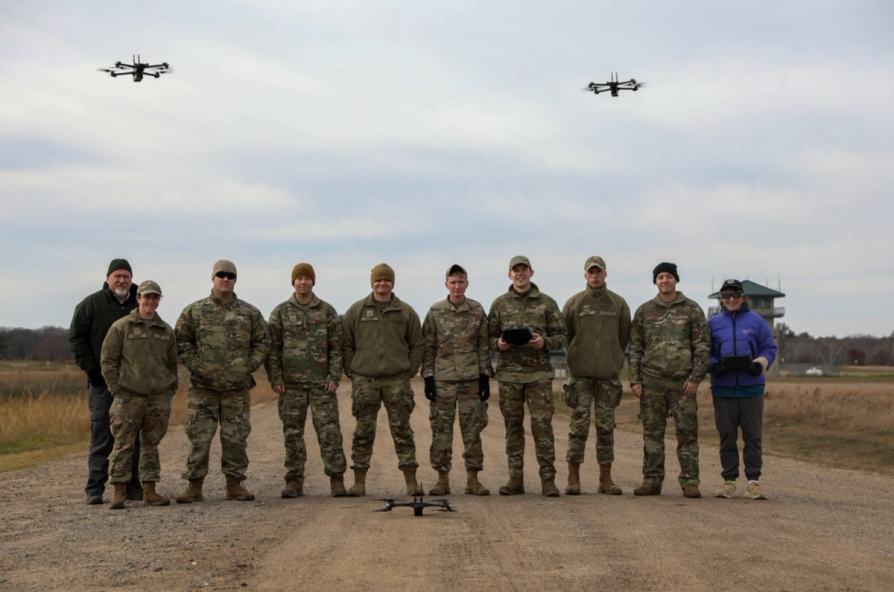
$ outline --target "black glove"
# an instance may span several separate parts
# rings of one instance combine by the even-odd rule
[[[728,372],[719,362],[716,362],[711,365],[710,372],[717,377],[721,377],[726,376]]]
[[[747,371],[751,376],[756,377],[760,376],[763,372],[763,368],[761,364],[757,362],[752,362],[752,364],[748,367]]]
[[[90,385],[98,388],[106,385],[105,381],[100,368],[95,368],[88,373],[88,382]]]
[[[478,396],[481,401],[487,401],[490,396],[490,382],[489,377],[485,374],[481,374],[479,377],[479,381]]]
[[[433,402],[436,397],[436,393],[435,380],[433,376],[429,376],[424,378],[424,394],[426,399]]]

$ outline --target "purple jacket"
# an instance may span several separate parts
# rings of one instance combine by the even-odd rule
[[[748,354],[753,359],[760,357],[766,358],[769,368],[775,360],[777,347],[767,324],[763,318],[744,307],[734,313],[726,310],[708,320],[711,337],[711,366],[726,356]],[[739,387],[761,385],[765,384],[765,375],[751,376],[747,370],[730,371],[722,378],[711,373],[710,380],[712,386],[723,387]]]

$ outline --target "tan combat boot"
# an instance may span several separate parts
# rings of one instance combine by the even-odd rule
[[[448,471],[438,471],[439,478],[436,484],[429,492],[429,496],[438,496],[450,494],[449,473]]]
[[[122,509],[125,507],[126,495],[126,483],[116,483],[113,484],[114,490],[111,500],[111,504],[110,509]]]
[[[410,467],[402,469],[405,479],[407,495],[411,495],[415,496],[424,494],[423,490],[420,484],[416,480],[416,467]]]
[[[226,488],[225,499],[228,500],[249,501],[254,500],[255,496],[241,485],[241,480],[235,477],[226,474]]]
[[[500,487],[499,492],[500,495],[517,495],[525,493],[523,477],[511,477],[505,486]]]
[[[548,497],[559,497],[560,493],[557,487],[556,487],[554,479],[542,479],[542,492],[543,496]]]
[[[565,491],[566,495],[580,495],[581,491],[580,474],[579,476],[580,467],[579,463],[568,462],[568,469],[569,473],[568,478],[568,484]]]
[[[204,477],[189,480],[189,485],[185,491],[175,499],[178,504],[186,504],[188,503],[204,501],[202,492],[202,488]]]
[[[478,471],[473,471],[469,470],[467,473],[467,485],[465,489],[465,494],[469,494],[481,496],[487,496],[491,492],[481,484],[477,477]]]
[[[612,481],[611,474],[612,463],[608,463],[606,464],[600,464],[600,479],[597,491],[599,493],[614,495],[618,495],[622,494],[622,490]]]
[[[303,496],[303,480],[292,478],[286,480],[286,487],[281,492],[281,498],[294,498]]]
[[[355,497],[365,496],[365,480],[368,469],[353,469],[355,480],[354,484],[347,492],[348,496]]]
[[[338,473],[330,476],[330,483],[331,493],[332,497],[344,497],[348,495],[344,485],[344,477],[343,473]]]
[[[701,494],[698,486],[694,485],[686,485],[683,491],[684,497],[691,498],[701,498]]]
[[[154,482],[142,482],[143,490],[143,498],[144,504],[154,506],[166,506],[170,504],[170,500],[167,498],[156,493],[155,489],[156,483]]]
[[[642,485],[634,489],[634,496],[644,496],[661,495],[661,488],[654,485],[648,482],[643,482]]]

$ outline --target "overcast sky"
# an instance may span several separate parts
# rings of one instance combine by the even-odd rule
[[[110,259],[123,256],[133,264],[135,280],[155,279],[166,294],[158,313],[172,324],[185,305],[208,294],[213,261],[228,257],[238,266],[237,294],[267,314],[290,294],[290,268],[301,260],[317,268],[317,294],[341,311],[369,292],[369,269],[384,260],[396,269],[395,293],[422,314],[446,293],[442,280],[448,265],[458,262],[470,271],[469,296],[487,305],[508,287],[507,264],[516,253],[531,257],[537,285],[560,304],[583,287],[583,263],[592,254],[607,259],[609,287],[635,307],[656,294],[650,270],[662,260],[678,263],[681,291],[707,308],[709,295],[728,276],[783,288],[784,323],[814,335],[889,334],[893,331],[894,255],[891,232],[894,215],[894,5],[889,1],[706,2],[291,0],[140,2],[0,1],[0,326],[68,325],[76,302],[102,286]],[[94,71],[135,54],[152,63],[168,61],[175,73],[138,83]],[[612,72],[649,82],[648,88],[616,97],[581,92],[589,81],[604,82]]]

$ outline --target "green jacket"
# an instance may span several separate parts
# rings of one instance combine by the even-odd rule
[[[680,380],[686,379],[697,385],[705,378],[710,352],[710,333],[704,313],[697,303],[685,297],[682,292],[678,292],[677,298],[669,304],[664,303],[658,295],[638,308],[633,319],[630,336],[629,360],[631,385],[642,383],[642,375]]]
[[[584,378],[616,379],[624,365],[624,351],[628,343],[631,324],[631,315],[629,307],[624,299],[604,286],[596,291],[589,287],[570,298],[563,307],[563,315],[568,333],[568,345],[566,349],[566,359],[571,377]]]
[[[177,347],[173,329],[156,313],[151,322],[141,319],[136,308],[126,317],[114,322],[103,342],[101,360],[102,373],[111,394],[117,396],[123,389],[141,395],[173,394],[178,385],[178,362]]]
[[[101,377],[101,355],[103,342],[110,328],[114,322],[126,316],[137,307],[136,296],[137,284],[132,284],[129,297],[124,303],[120,302],[105,282],[102,289],[88,296],[76,306],[70,326],[69,343],[77,365],[89,376]]]
[[[424,341],[418,315],[410,305],[401,302],[394,293],[383,314],[379,314],[372,293],[367,297],[354,303],[345,314],[343,324],[344,346],[344,367],[346,375],[353,379],[354,375],[379,378],[400,377],[411,378],[416,375],[423,358]]]
[[[423,377],[433,376],[436,380],[449,382],[477,380],[481,374],[490,376],[493,372],[490,360],[487,333],[487,318],[484,310],[479,302],[467,298],[457,308],[446,299],[434,304],[427,313],[422,328],[425,344],[421,373]]]
[[[564,348],[567,340],[567,330],[559,308],[554,299],[540,292],[537,286],[531,282],[531,287],[525,295],[520,295],[510,286],[509,291],[495,299],[491,306],[488,317],[489,346],[492,351],[499,352],[499,359],[496,372],[497,381],[520,383],[530,382],[553,377],[554,371],[550,362],[550,351]],[[538,350],[527,344],[520,346],[513,345],[507,350],[500,353],[497,343],[504,329],[527,327],[535,334],[542,336],[545,342],[544,348]]]
[[[343,344],[342,329],[338,314],[331,305],[321,300],[314,294],[307,305],[299,305],[294,292],[289,300],[280,304],[272,311],[268,323],[271,346],[264,366],[272,387],[283,385],[287,387],[313,386],[322,387],[327,381],[338,385],[342,376]]]
[[[252,374],[264,361],[270,346],[266,322],[257,308],[237,298],[235,294],[226,305],[213,293],[208,297],[193,303],[185,308],[177,321],[175,331],[180,359],[191,373],[190,380],[195,387],[224,392],[252,389],[255,384]]]

